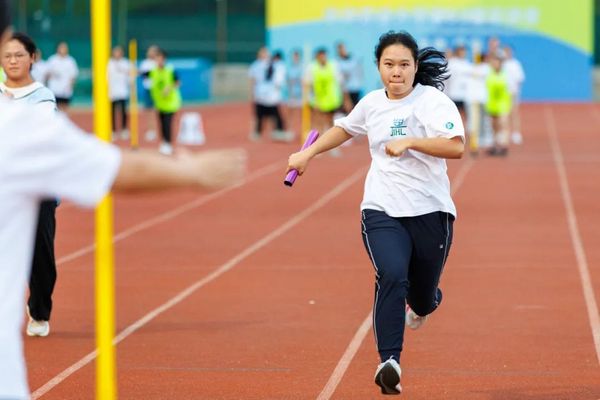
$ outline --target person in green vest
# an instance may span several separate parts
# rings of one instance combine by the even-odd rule
[[[343,95],[341,87],[341,75],[336,64],[328,59],[326,48],[318,48],[315,54],[315,60],[309,67],[305,81],[308,86],[308,91],[312,94],[311,101],[311,105],[313,113],[313,126],[320,132],[324,132],[333,125],[333,114],[343,106]]]
[[[486,110],[490,117],[492,122],[492,127],[494,134],[494,146],[488,150],[488,154],[494,156],[506,156],[508,153],[509,135],[508,128],[508,116],[510,115],[512,104],[511,95],[507,76],[502,70],[502,59],[496,54],[489,54],[489,62],[491,70],[486,79],[486,85],[488,94],[488,98],[486,104]]]
[[[156,57],[156,67],[149,72],[149,77],[151,82],[150,93],[159,117],[162,141],[158,151],[163,154],[170,155],[173,153],[172,140],[172,126],[174,117],[177,112],[181,108],[182,100],[179,88],[180,82],[177,73],[171,65],[166,64],[166,54],[164,50],[158,49]]]

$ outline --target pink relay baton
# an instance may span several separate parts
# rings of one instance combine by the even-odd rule
[[[310,146],[316,141],[319,136],[318,130],[311,130],[308,135],[306,140],[302,146],[301,151],[304,150]],[[298,175],[298,170],[293,169],[288,172],[284,181],[284,185],[291,187],[294,183]]]

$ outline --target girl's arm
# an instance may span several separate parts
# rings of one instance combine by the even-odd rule
[[[306,169],[309,162],[314,156],[332,149],[340,145],[353,137],[340,127],[334,126],[328,130],[311,146],[304,150],[293,154],[289,157],[287,170],[286,173],[295,168],[301,176]]]
[[[457,159],[461,158],[464,152],[464,143],[462,137],[458,136],[450,139],[441,137],[433,138],[406,138],[394,140],[387,143],[385,148],[387,155],[399,157],[408,149],[418,151],[425,154],[436,157],[450,159]]]

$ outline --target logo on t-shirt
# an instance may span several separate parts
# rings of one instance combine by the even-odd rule
[[[446,128],[449,129],[453,129],[454,125],[455,124],[451,122],[447,122],[445,125]]]
[[[399,136],[404,136],[408,133],[402,130],[408,127],[407,126],[405,122],[405,119],[394,119],[391,128],[391,135],[392,137]]]

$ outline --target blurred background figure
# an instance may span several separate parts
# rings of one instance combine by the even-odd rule
[[[287,71],[287,111],[287,118],[288,128],[291,132],[295,130],[300,131],[301,127],[301,117],[303,102],[302,84],[303,68],[301,53],[297,48],[292,53],[291,63],[289,65]]]
[[[521,130],[520,113],[519,114],[520,98],[522,85],[525,80],[525,72],[520,62],[514,57],[513,50],[510,46],[506,45],[503,48],[504,61],[503,64],[503,70],[506,74],[512,99],[512,106],[509,118],[509,128],[511,132],[511,139],[514,144],[521,144],[523,141]]]
[[[34,80],[46,86],[48,77],[48,63],[43,59],[41,50],[38,47],[35,54],[35,59],[31,71],[31,75]]]
[[[151,93],[153,102],[158,114],[162,141],[159,148],[160,154],[169,155],[173,154],[172,139],[172,134],[173,120],[177,112],[180,110],[182,103],[181,95],[179,90],[180,84],[179,78],[174,68],[166,63],[166,54],[164,50],[159,48],[156,52],[156,67],[150,71],[149,75],[151,82]]]
[[[341,83],[344,99],[343,109],[345,113],[349,113],[356,105],[360,99],[363,88],[363,71],[362,66],[359,60],[348,52],[344,42],[338,42],[337,46],[338,64],[341,76]]]
[[[488,98],[486,105],[486,109],[491,119],[492,127],[494,134],[494,145],[488,150],[488,154],[494,156],[506,156],[508,153],[509,137],[508,126],[508,119],[511,109],[511,96],[509,88],[509,83],[506,74],[502,69],[503,60],[497,54],[488,54],[488,58],[491,69],[486,79],[486,83]]]
[[[486,79],[490,72],[490,68],[486,60],[486,56],[482,54],[471,67],[471,71],[468,78],[467,99],[467,127],[469,138],[469,150],[472,155],[477,155],[480,148],[485,146],[481,141],[481,137],[486,129],[486,125],[489,125],[489,119],[486,112],[485,107],[488,97],[486,83]]]
[[[73,96],[75,82],[79,72],[77,64],[74,58],[69,55],[69,49],[66,42],[60,42],[57,47],[56,53],[48,59],[48,88],[54,93],[59,110],[63,111],[67,110]]]
[[[306,71],[305,78],[305,84],[311,96],[312,118],[312,127],[323,133],[333,125],[333,114],[342,107],[343,103],[341,84],[342,77],[336,64],[328,59],[326,48],[318,48],[315,53],[315,58],[313,62]]]
[[[293,133],[286,131],[286,126],[281,113],[281,107],[283,99],[283,93],[286,83],[286,69],[282,59],[284,55],[279,51],[275,52],[269,60],[268,53],[263,47],[259,52],[256,62],[252,65],[249,73],[253,88],[253,99],[256,121],[255,130],[251,132],[250,139],[256,141],[262,137],[264,128],[264,121],[268,118],[273,120],[275,124],[271,134],[272,139],[276,141],[289,141],[293,140]]]
[[[40,200],[38,214],[34,248],[29,279],[29,296],[27,303],[28,320],[26,331],[27,336],[47,336],[51,330],[49,322],[51,315],[53,302],[52,297],[57,277],[54,241],[55,243],[57,199],[51,199]],[[32,39],[19,32],[13,34],[2,50],[2,67],[6,70],[7,76],[6,82],[0,84],[0,93],[15,102],[34,106],[36,111],[45,110],[56,111],[56,102],[53,93],[40,82],[33,79],[32,72],[37,53],[35,44]]]
[[[124,58],[124,52],[122,46],[117,46],[113,48],[111,57],[108,63],[108,73],[109,95],[112,106],[112,123],[113,139],[119,138],[124,140],[128,139],[129,135],[127,127],[127,102],[129,98],[130,74],[130,61]],[[120,114],[121,125],[119,130],[117,130],[117,114]]]
[[[156,62],[155,60],[158,49],[157,45],[150,45],[147,50],[145,59],[140,63],[138,72],[142,79],[142,86],[143,90],[141,96],[141,100],[146,111],[152,114],[147,120],[148,122],[148,126],[145,136],[145,141],[153,141],[157,138],[156,125],[156,118],[154,114],[154,106],[151,94],[150,95],[151,83],[149,76],[150,71],[156,67]]]
[[[448,71],[450,75],[450,83],[447,94],[455,103],[464,120],[466,109],[468,86],[469,84],[472,65],[467,58],[466,48],[463,45],[455,47],[453,55],[448,61]]]

